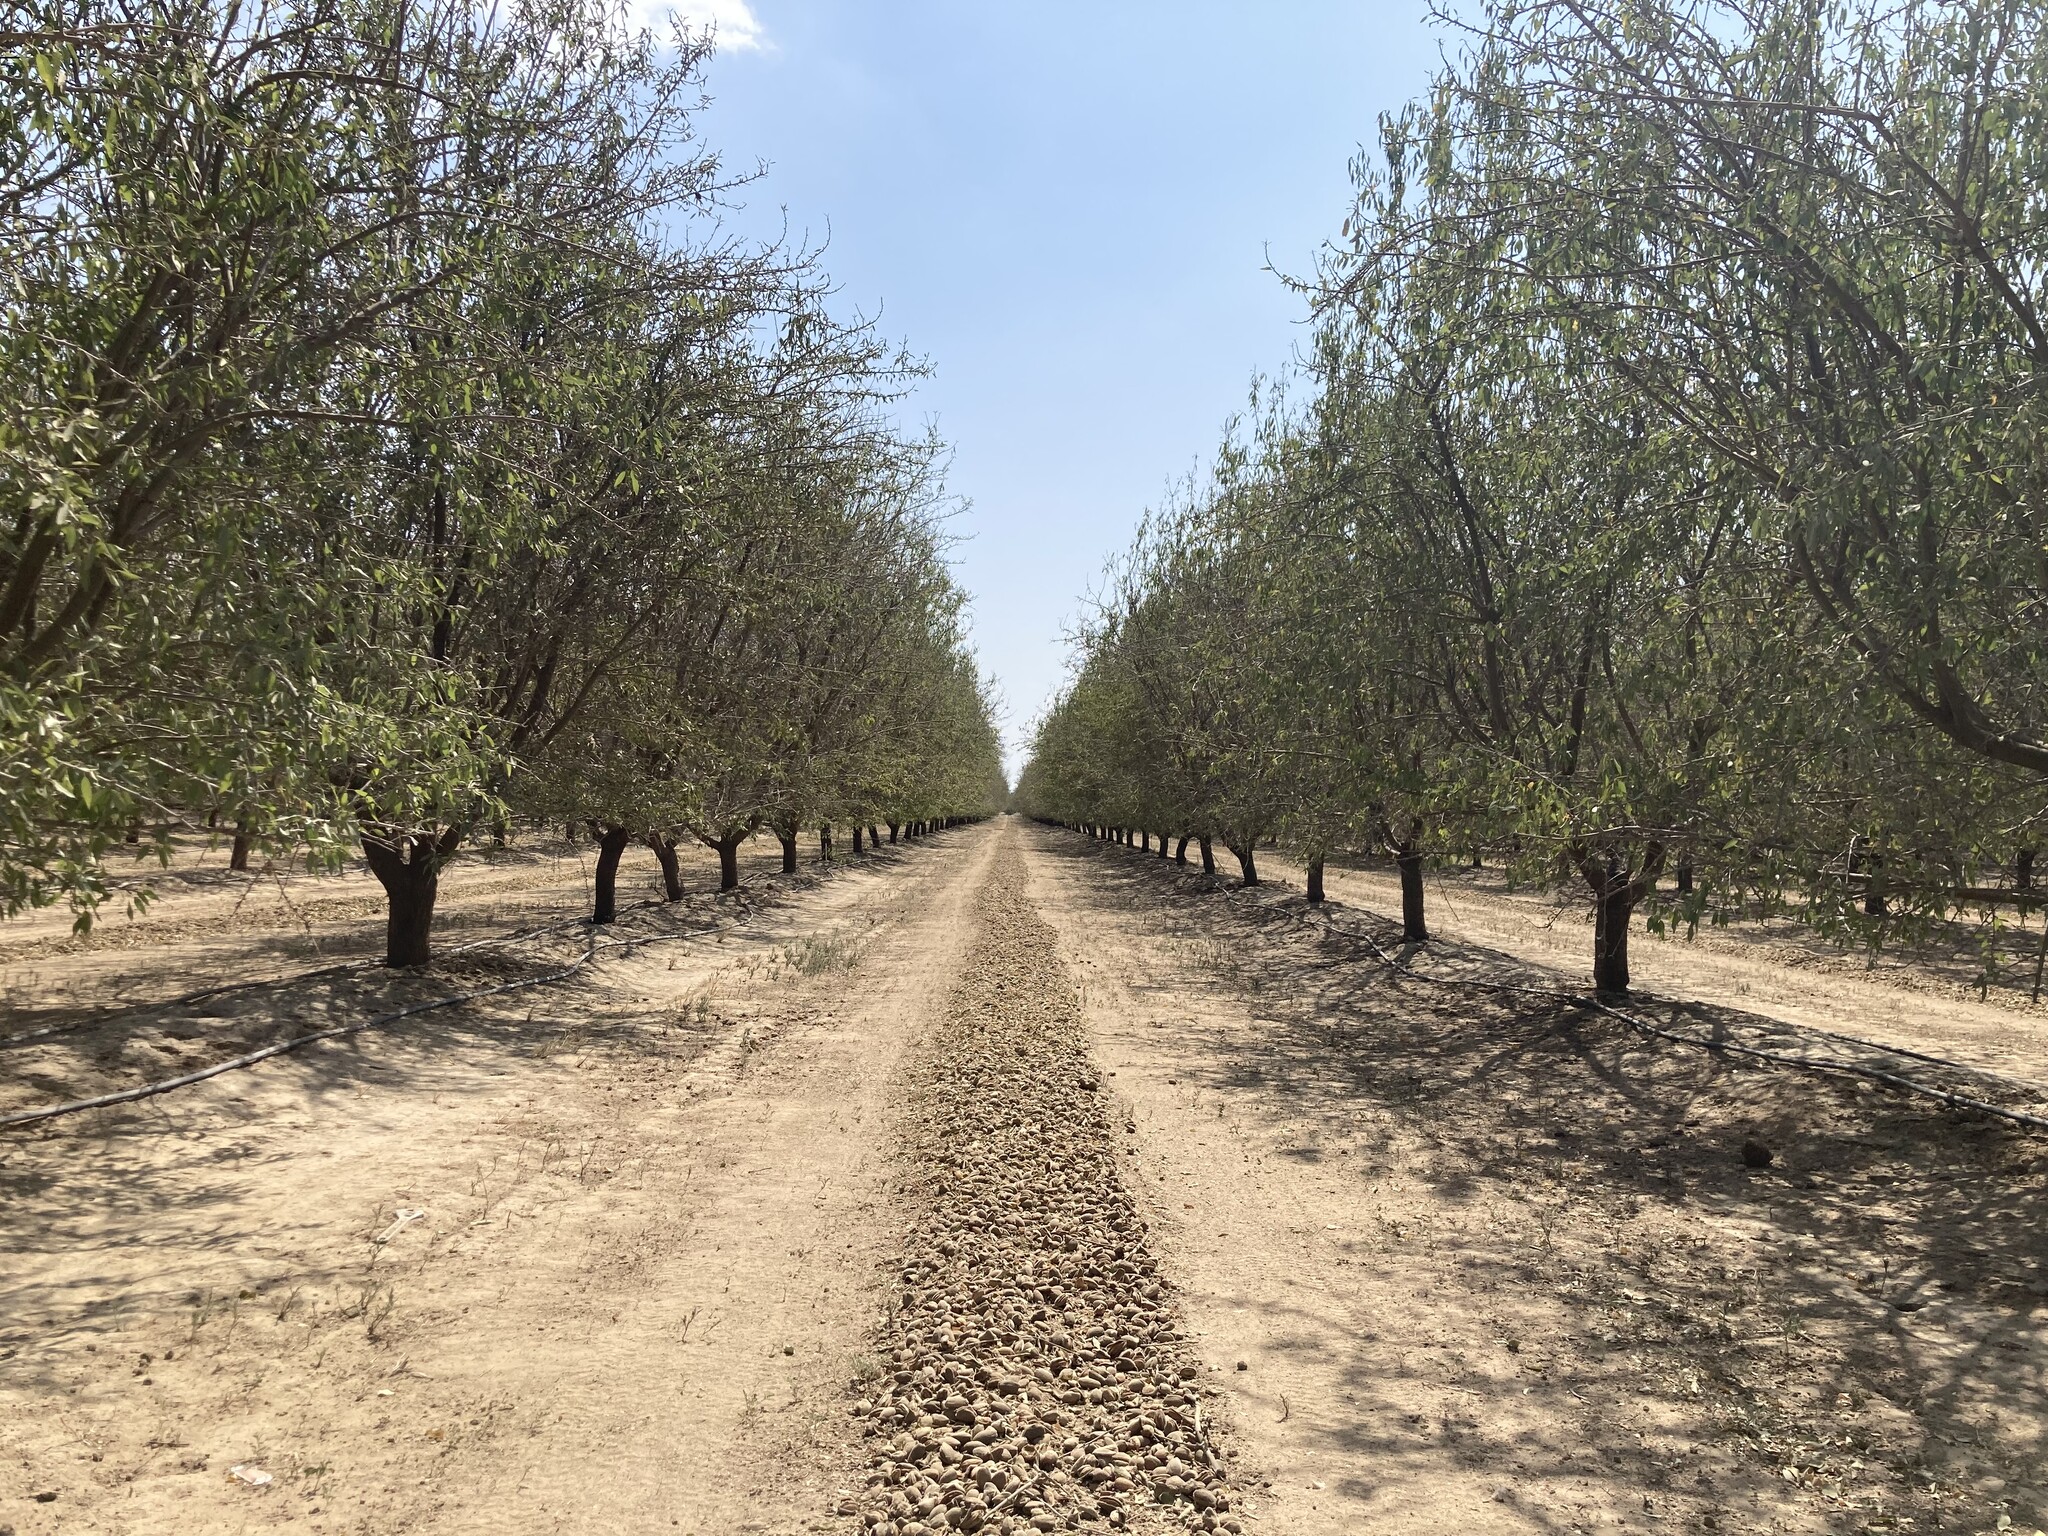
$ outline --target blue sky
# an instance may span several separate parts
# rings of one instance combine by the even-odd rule
[[[703,134],[734,168],[767,162],[737,225],[818,238],[845,307],[879,314],[884,329],[927,359],[934,373],[903,409],[912,423],[934,422],[955,449],[950,485],[971,504],[959,522],[958,574],[973,598],[975,648],[1005,697],[1013,773],[1033,719],[1063,678],[1065,632],[1146,507],[1204,460],[1256,371],[1284,368],[1300,335],[1301,305],[1265,267],[1302,271],[1348,209],[1348,162],[1380,116],[1423,89],[1442,43],[1419,0],[1278,0],[1265,6],[1188,3],[1017,4],[930,0],[685,0],[686,19],[720,26]]]

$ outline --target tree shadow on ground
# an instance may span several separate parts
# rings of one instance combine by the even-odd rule
[[[1995,1520],[2010,1497],[2030,1501],[2046,1453],[2048,1270],[2048,1138],[1865,1082],[1773,1066],[1651,1038],[1570,1001],[1443,983],[1554,977],[1469,945],[1433,962],[1435,983],[1389,971],[1351,927],[1390,945],[1398,930],[1355,910],[1328,922],[1285,891],[1241,890],[1078,837],[1049,833],[1039,841],[1105,904],[1140,915],[1143,927],[1238,991],[1255,1029],[1223,1029],[1195,1011],[1178,1046],[1188,1085],[1272,1105],[1274,1121],[1356,1149],[1361,1135],[1454,1210],[1506,1205],[1526,1213],[1522,1236],[1468,1249],[1510,1292],[1551,1293],[1586,1321],[1544,1388],[1550,1401],[1601,1379],[1604,1360],[1638,1359],[1641,1392],[1700,1403],[1789,1484],[1836,1490],[1827,1506],[1847,1516],[1867,1494],[1939,1528]],[[1787,1027],[1736,1010],[1661,1004],[1660,1020],[1702,1036],[1746,1040]],[[1341,1430],[1345,1455],[1393,1455],[1402,1435],[1371,1423]],[[1187,983],[1175,967],[1124,981],[1171,1012]],[[1563,1218],[1606,1235],[1574,1252],[1545,1225]],[[1770,1167],[1747,1166],[1745,1143],[1771,1151]],[[1662,1246],[1631,1236],[1655,1225]]]

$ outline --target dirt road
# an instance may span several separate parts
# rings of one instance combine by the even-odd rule
[[[4,1144],[6,1231],[0,1242],[0,1519],[18,1532],[393,1531],[733,1531],[793,1528],[829,1509],[851,1467],[842,1391],[871,1329],[890,1079],[904,1042],[949,983],[991,838],[976,831],[904,853],[888,866],[842,877],[746,930],[603,964],[574,988],[295,1054],[167,1097]]]
[[[1293,913],[1243,903],[1130,852],[1006,819],[893,852],[690,934],[604,959],[563,984],[299,1052],[162,1099],[0,1140],[0,1527],[43,1532],[864,1532],[1205,1529],[1280,1532],[2027,1530],[2048,1524],[2048,1254],[2041,1229],[2048,1142],[1869,1089],[1658,1048],[1579,1014],[1402,982]],[[138,957],[170,978],[177,938]]]

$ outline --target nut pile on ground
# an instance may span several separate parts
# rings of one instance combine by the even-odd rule
[[[1054,948],[1054,932],[1033,913],[1015,855],[1001,860],[980,899],[978,945],[920,1062],[905,1151],[918,1208],[884,1345],[883,1373],[854,1410],[872,1441],[867,1495],[841,1507],[877,1536],[919,1536],[951,1530],[1009,1535],[1066,1529],[1173,1529],[1238,1532],[1221,1457],[1209,1439],[1194,1359],[1177,1327],[1171,1290],[1145,1247],[1143,1222],[1117,1172],[1109,1097],[1085,1052],[1078,1001]]]

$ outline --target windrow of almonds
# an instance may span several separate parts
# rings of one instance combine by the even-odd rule
[[[1221,1456],[1211,1442],[1197,1368],[1177,1326],[1172,1292],[1146,1248],[1143,1222],[1117,1172],[1112,1104],[1084,1048],[1079,1003],[1045,925],[1027,900],[1022,862],[1013,853],[999,861],[980,899],[978,943],[945,1017],[917,1062],[904,1151],[915,1218],[882,1348],[882,1373],[856,1386],[867,1395],[853,1409],[871,1443],[867,1490],[840,1506],[874,1536],[930,1536],[953,1530],[1005,1535],[1070,1529],[1238,1531]]]

